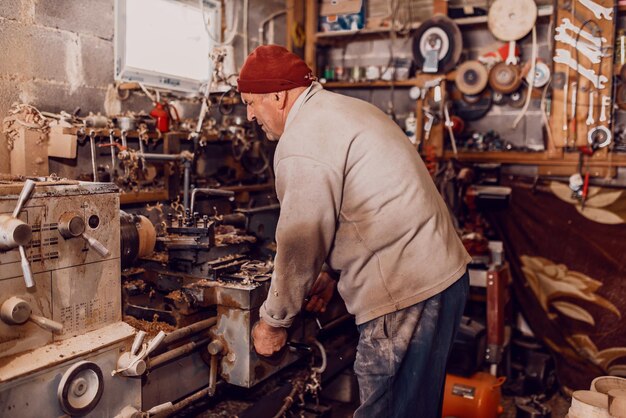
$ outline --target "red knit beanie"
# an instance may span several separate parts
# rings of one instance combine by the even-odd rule
[[[238,90],[242,93],[254,93],[259,94],[277,92],[292,89],[298,87],[309,87],[315,78],[311,70],[303,60],[283,47],[276,45],[264,45],[256,48],[247,58],[241,69],[238,80]]]

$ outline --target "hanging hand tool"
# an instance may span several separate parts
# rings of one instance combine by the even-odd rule
[[[607,121],[607,109],[610,105],[611,103],[610,96],[608,96],[602,95],[601,104],[601,112],[599,120],[600,122],[604,122]]]
[[[589,126],[595,123],[594,112],[594,97],[596,93],[596,92],[592,90],[592,91],[589,92],[589,96],[588,115],[586,121],[586,125]]]
[[[577,89],[577,83],[573,82],[571,86],[571,92],[572,90],[571,97],[571,126],[570,131],[572,138],[572,142],[573,146],[575,146],[577,139],[576,109]]]

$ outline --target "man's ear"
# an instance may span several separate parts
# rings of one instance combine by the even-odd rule
[[[282,91],[274,93],[273,94],[272,100],[274,100],[277,102],[278,108],[282,110],[286,107],[287,101],[287,92],[285,91]]]

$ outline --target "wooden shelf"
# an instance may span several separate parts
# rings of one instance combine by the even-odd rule
[[[579,155],[577,152],[567,153],[557,159],[549,157],[547,152],[542,152],[490,151],[480,152],[462,151],[455,157],[452,151],[446,150],[444,153],[444,159],[448,159],[455,158],[462,161],[481,163],[493,163],[512,164],[567,167],[572,166],[578,166],[579,160]],[[612,154],[608,158],[597,152],[589,161],[589,165],[593,167],[607,167],[626,166],[626,154],[616,153]]]
[[[165,190],[160,190],[156,191],[132,192],[120,193],[120,204],[146,203],[160,201],[164,200],[168,200],[168,192]]]
[[[415,75],[415,77],[405,80],[388,81],[378,80],[371,81],[349,82],[346,81],[336,82],[337,81],[322,83],[325,88],[332,89],[368,88],[388,88],[392,86],[397,87],[406,87],[421,86],[427,81],[441,77],[447,81],[454,80],[457,71],[452,71],[446,74],[432,74],[420,73]]]
[[[238,193],[249,192],[262,191],[273,190],[274,186],[273,182],[269,183],[257,184],[248,185],[230,186],[221,187],[220,190],[231,191]]]
[[[315,35],[315,39],[318,43],[321,42],[346,39],[351,39],[357,36],[360,40],[363,37],[380,36],[385,37],[391,35],[392,31],[390,27],[382,27],[380,28],[366,28],[359,30],[345,31],[317,32]],[[421,23],[417,22],[412,24],[408,31],[405,29],[400,32],[397,28],[395,31],[397,36],[405,37],[410,35],[410,32],[418,28]]]
[[[387,81],[381,80],[358,82],[327,82],[322,84],[325,88],[332,89],[339,89],[362,88],[387,88],[392,86],[397,87],[411,87],[419,85],[417,79],[407,79],[409,80]]]
[[[460,26],[480,24],[485,24],[488,20],[488,15],[482,16],[476,16],[468,17],[453,19],[456,24]],[[553,6],[544,7],[538,8],[538,17],[542,17],[551,16],[554,12]]]

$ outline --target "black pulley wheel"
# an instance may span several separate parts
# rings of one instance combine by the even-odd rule
[[[417,67],[421,70],[425,62],[426,51],[429,51],[429,46],[441,41],[438,57],[438,68],[437,73],[445,73],[451,71],[456,65],[460,58],[462,50],[462,37],[460,29],[453,20],[443,15],[436,15],[422,23],[413,36],[413,54]]]
[[[491,108],[493,102],[491,90],[486,89],[480,96],[479,100],[473,103],[468,103],[462,100],[455,101],[453,105],[453,113],[465,121],[474,121],[480,119],[486,115]]]
[[[520,109],[524,106],[529,89],[525,86],[523,86],[508,96],[508,103],[511,107]]]

